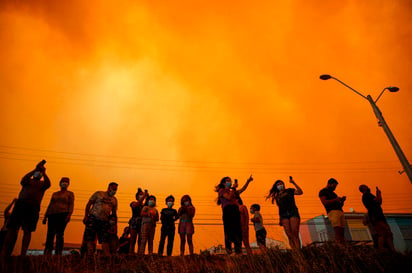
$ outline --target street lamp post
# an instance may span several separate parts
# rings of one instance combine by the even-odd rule
[[[376,100],[374,101],[370,95],[366,96],[357,91],[343,82],[336,78],[326,74],[320,75],[320,79],[325,80],[333,79],[350,89],[365,99],[369,101],[378,120],[378,124],[382,127],[394,149],[404,169],[404,171],[407,175],[412,184],[412,171],[411,166],[391,131],[382,115],[382,113],[376,104],[379,99],[385,90],[389,90],[391,92],[396,92],[400,89],[392,86],[384,88]]]

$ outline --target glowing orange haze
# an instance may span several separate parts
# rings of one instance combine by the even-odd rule
[[[158,209],[164,208],[164,197],[171,193],[179,199],[185,192],[190,194],[197,209],[195,241],[196,251],[223,243],[223,227],[203,224],[221,223],[221,210],[214,202],[217,194],[212,190],[222,177],[228,175],[243,183],[252,172],[255,179],[243,196],[245,204],[260,203],[270,238],[284,239],[278,225],[268,225],[278,222],[277,208],[263,199],[275,179],[287,179],[291,174],[305,192],[297,201],[303,220],[325,212],[316,195],[331,176],[340,181],[337,193],[348,197],[344,210],[364,211],[357,187],[362,183],[382,188],[386,212],[412,212],[412,186],[406,176],[398,173],[402,168],[382,129],[378,126],[369,103],[336,81],[320,81],[319,74],[330,73],[366,95],[376,98],[384,87],[395,84],[401,90],[397,93],[385,93],[378,104],[407,157],[412,158],[412,82],[409,74],[412,69],[412,25],[410,18],[412,7],[409,2],[355,1],[315,4],[303,1],[223,3],[219,0],[196,3],[192,1],[145,1],[69,1],[44,1],[2,1],[0,5],[0,21],[1,143],[0,148],[2,192],[1,207],[5,207],[20,191],[20,178],[44,157],[48,161],[47,168],[53,187],[45,193],[41,214],[54,191],[58,190],[59,177],[68,176],[72,179],[70,188],[76,195],[75,214],[66,231],[66,242],[80,242],[83,229],[81,222],[88,197],[96,190],[105,190],[109,181],[119,182],[120,233],[130,215],[129,205],[138,187],[146,188],[158,197]],[[45,238],[45,227],[39,223],[30,247],[41,248]],[[156,249],[160,229],[154,242]],[[175,254],[179,240],[176,236]]]

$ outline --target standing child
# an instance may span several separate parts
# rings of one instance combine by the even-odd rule
[[[167,207],[162,209],[160,218],[162,225],[161,229],[161,233],[158,251],[159,256],[163,255],[164,246],[166,237],[168,237],[167,250],[167,256],[171,256],[172,254],[174,240],[175,232],[175,221],[178,219],[177,212],[173,207],[175,199],[172,194],[165,199]]]
[[[263,225],[263,219],[260,213],[260,205],[258,204],[253,204],[250,210],[253,217],[251,218],[251,222],[253,222],[256,234],[256,237],[257,243],[260,249],[266,249],[266,237],[267,233],[266,230]]]
[[[186,237],[189,248],[190,255],[193,255],[194,251],[192,237],[194,233],[194,229],[193,220],[195,213],[195,208],[192,203],[191,199],[189,195],[184,195],[181,199],[181,206],[178,211],[178,216],[180,220],[178,228],[178,233],[179,231],[181,241],[180,248],[180,255],[184,256]]]
[[[117,217],[114,215],[110,215],[109,218],[108,238],[109,247],[110,251],[110,254],[116,254],[117,250],[119,246],[119,239],[117,233]]]
[[[142,221],[141,232],[141,244],[139,248],[138,254],[142,255],[145,253],[146,243],[148,244],[148,253],[149,255],[153,253],[153,243],[156,226],[156,222],[159,221],[159,215],[157,209],[155,208],[156,202],[156,196],[151,195],[147,198],[147,202],[143,208],[141,212]]]

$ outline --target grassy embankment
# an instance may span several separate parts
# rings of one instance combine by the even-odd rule
[[[342,247],[332,244],[306,247],[299,251],[281,251],[277,249],[269,249],[265,252],[248,256],[210,255],[205,254],[181,257],[158,257],[114,256],[109,259],[95,257],[91,261],[78,256],[50,257],[35,256],[21,257],[10,257],[3,262],[2,272],[11,272],[15,273],[26,272],[46,273],[65,272],[69,273],[92,272],[120,272],[124,273],[141,272],[189,272],[193,273],[226,272],[255,272],[259,273],[268,272],[323,272],[327,273],[340,272],[401,272],[412,272],[412,253],[392,253],[377,251],[366,245]]]

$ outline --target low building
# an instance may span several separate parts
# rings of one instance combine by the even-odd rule
[[[406,213],[387,213],[385,215],[394,237],[394,245],[396,250],[401,252],[408,251],[412,251],[412,214]],[[320,215],[310,219],[301,223],[300,230],[301,241],[303,246],[313,243],[330,241],[334,239],[334,231],[326,215]],[[345,213],[346,226],[345,227],[345,237],[347,241],[364,242],[373,244],[372,233],[373,232],[365,222],[365,217],[366,213],[358,213],[352,212],[350,213]]]

